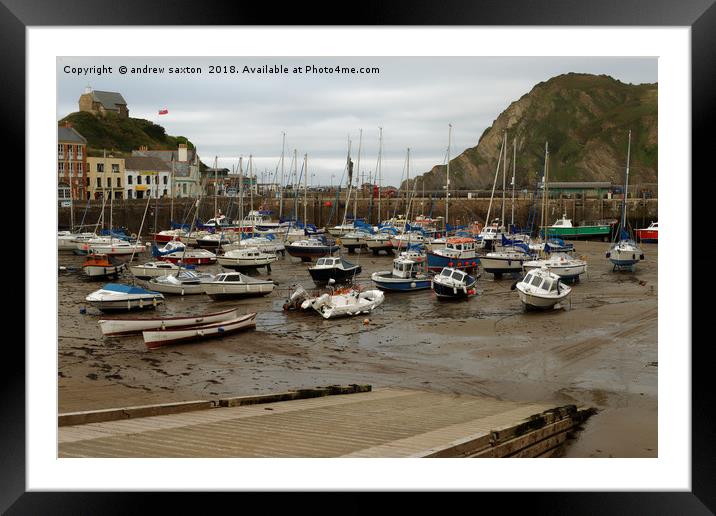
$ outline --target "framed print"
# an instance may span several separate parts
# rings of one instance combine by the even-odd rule
[[[45,3],[4,3],[2,35],[8,77],[3,115],[25,144],[26,342],[25,375],[6,374],[3,508],[18,514],[61,505],[101,510],[132,498],[79,491],[531,491],[519,499],[541,512],[611,510],[637,506],[651,513],[707,513],[714,508],[713,433],[707,415],[713,397],[706,383],[704,347],[692,347],[692,313],[709,304],[692,299],[692,208],[692,159],[705,153],[714,79],[713,8],[709,2],[657,5],[637,1],[608,5],[455,5],[446,12],[422,5],[403,10],[371,4],[352,26],[296,18],[297,25],[253,25],[267,14],[263,7],[201,9],[180,3],[172,8],[96,5],[72,14]],[[55,167],[58,181],[36,181],[35,172]]]

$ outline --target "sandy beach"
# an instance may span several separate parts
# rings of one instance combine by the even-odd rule
[[[81,269],[82,257],[61,253],[58,264],[69,268],[59,273],[58,364],[59,412],[66,412],[237,395],[267,393],[320,385],[357,383],[444,392],[486,395],[505,400],[584,404],[600,410],[586,424],[582,433],[563,450],[566,457],[657,457],[657,315],[657,245],[643,244],[646,260],[638,265],[636,272],[614,272],[604,253],[609,244],[601,242],[574,242],[578,254],[586,257],[590,266],[563,309],[546,312],[525,312],[509,277],[498,280],[484,272],[478,282],[478,295],[464,302],[439,302],[430,290],[407,294],[387,293],[385,302],[364,322],[364,316],[326,321],[313,312],[282,311],[282,306],[296,282],[315,289],[305,265],[288,255],[272,266],[271,278],[280,284],[265,298],[217,302],[204,295],[181,297],[168,295],[166,304],[142,316],[201,314],[239,305],[242,312],[258,312],[256,329],[214,340],[147,350],[140,336],[103,338],[97,323],[102,313],[89,307],[84,315],[85,297],[104,283],[84,279]],[[369,287],[371,272],[390,269],[392,258],[359,253],[345,257],[363,267],[359,281]],[[204,266],[201,271],[219,271],[219,266]],[[130,281],[129,274],[119,280]]]

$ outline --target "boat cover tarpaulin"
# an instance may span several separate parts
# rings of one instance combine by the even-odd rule
[[[112,291],[115,292],[129,294],[159,294],[159,292],[152,291],[144,289],[143,288],[130,285],[121,284],[113,283],[103,285],[102,290]]]

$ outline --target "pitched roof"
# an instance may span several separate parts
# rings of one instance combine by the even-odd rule
[[[74,128],[70,127],[62,126],[58,126],[58,142],[68,142],[86,144],[87,140],[78,132]]]
[[[189,167],[193,164],[195,157],[195,149],[188,149],[187,152],[188,161],[184,162],[178,161],[178,151],[174,150],[132,150],[132,157],[154,157],[163,160],[170,170],[172,166],[171,162],[174,161],[174,171],[175,177],[190,177],[191,168]]]
[[[167,171],[171,171],[171,169],[162,159],[155,157],[145,157],[133,156],[125,158],[125,170],[138,171],[158,171],[162,172]]]
[[[110,92],[95,90],[89,93],[92,95],[93,100],[99,102],[107,109],[118,109],[118,105],[122,105],[126,106],[127,104],[125,100],[120,93],[114,92]]]

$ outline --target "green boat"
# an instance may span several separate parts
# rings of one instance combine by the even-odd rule
[[[552,226],[541,226],[540,235],[544,237],[545,228],[547,232],[547,238],[556,237],[563,239],[600,239],[607,241],[610,239],[613,223],[605,221],[601,221],[597,223],[578,226],[573,226],[571,219],[568,219],[565,214],[562,218],[557,220]]]

